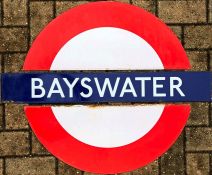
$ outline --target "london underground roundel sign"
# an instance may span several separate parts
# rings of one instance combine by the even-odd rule
[[[85,4],[69,10],[55,19],[42,31],[34,42],[28,54],[24,64],[24,70],[31,71],[73,71],[78,72],[71,83],[63,78],[65,84],[69,89],[69,96],[73,95],[71,91],[79,81],[86,91],[80,91],[77,97],[79,103],[61,106],[57,105],[37,106],[25,106],[25,113],[33,130],[40,141],[51,153],[66,163],[84,171],[109,174],[130,171],[146,165],[159,157],[170,148],[182,131],[189,116],[190,106],[186,104],[157,104],[123,103],[122,98],[131,103],[131,97],[145,97],[145,83],[152,81],[153,89],[153,97],[163,97],[160,81],[165,80],[161,77],[147,78],[135,77],[135,79],[142,87],[139,94],[131,79],[131,75],[125,77],[123,83],[121,75],[112,82],[105,78],[105,71],[109,71],[110,76],[114,76],[123,71],[136,73],[140,70],[182,70],[189,69],[190,65],[185,53],[179,41],[165,24],[149,13],[140,8],[126,4],[114,2],[98,2]],[[47,96],[46,100],[50,99],[54,93],[58,93],[62,100],[66,98],[58,80],[54,80],[48,92],[40,87],[36,87]],[[99,104],[90,104],[88,99],[95,99],[91,96],[92,92],[99,94]],[[83,72],[94,72],[91,77],[82,78]],[[183,92],[178,86],[174,88],[177,94],[183,96]],[[109,92],[111,101],[118,99],[120,103],[109,103]],[[170,84],[170,99],[173,95]],[[92,82],[96,89],[88,85]],[[34,94],[35,99],[39,96]]]

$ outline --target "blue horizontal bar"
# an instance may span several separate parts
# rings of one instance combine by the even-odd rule
[[[4,102],[10,102],[34,104],[58,104],[62,103],[67,104],[95,103],[116,102],[139,102],[143,103],[148,102],[211,102],[212,76],[211,72],[174,72],[133,72],[83,73],[16,73],[11,74],[7,73],[1,75],[1,91],[2,89],[1,100]]]

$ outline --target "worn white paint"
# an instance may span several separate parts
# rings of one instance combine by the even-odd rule
[[[52,107],[53,112],[57,120],[66,131],[75,138],[82,142],[93,146],[109,148],[113,147],[117,147],[129,144],[139,139],[149,132],[159,119],[164,109],[164,105],[131,105],[113,106],[109,105],[103,106],[95,106],[95,107],[87,105],[75,105],[67,107]]]

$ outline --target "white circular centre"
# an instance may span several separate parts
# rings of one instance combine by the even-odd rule
[[[163,65],[159,57],[155,51],[145,40],[133,33],[122,29],[110,27],[103,27],[89,30],[79,34],[70,40],[60,49],[53,62],[50,70],[125,70],[164,69]],[[164,109],[164,105],[135,105],[109,106],[103,106],[99,105],[94,107],[87,105],[75,105],[67,107],[52,107],[53,112],[57,120],[66,131],[75,138],[84,143],[94,146],[107,148],[123,146],[131,143],[141,138],[152,129],[159,119]]]

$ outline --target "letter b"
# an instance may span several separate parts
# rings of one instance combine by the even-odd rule
[[[43,87],[43,83],[42,79],[38,78],[32,78],[31,81],[31,97],[34,98],[40,98],[44,97],[45,93],[45,89]],[[36,90],[40,90],[41,93],[40,94],[36,94],[35,92]],[[37,81],[38,85],[35,85]]]

